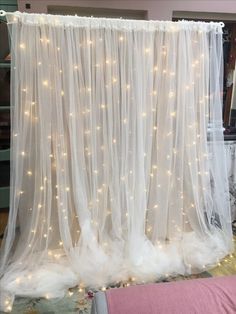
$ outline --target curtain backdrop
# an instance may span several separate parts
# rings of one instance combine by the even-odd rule
[[[232,241],[228,186],[222,131],[221,102],[222,60],[222,27],[221,23],[137,21],[16,13],[7,15],[12,41],[11,99],[12,103],[11,192],[10,216],[1,257],[1,307],[9,312],[15,295],[50,298],[63,296],[66,290],[72,286],[100,288],[119,281],[143,282],[156,280],[170,275],[200,272],[217,264],[232,248]]]

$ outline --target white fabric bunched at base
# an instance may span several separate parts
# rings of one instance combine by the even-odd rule
[[[131,278],[136,282],[154,281],[168,275],[197,273],[211,267],[232,250],[232,237],[225,155],[223,141],[221,112],[222,64],[222,27],[221,23],[137,21],[29,14],[16,12],[7,16],[12,41],[11,96],[12,107],[11,180],[10,215],[1,255],[1,309],[10,312],[15,295],[47,298],[62,297],[68,288],[76,285],[97,288]]]

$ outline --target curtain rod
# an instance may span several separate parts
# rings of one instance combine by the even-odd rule
[[[8,14],[9,15],[13,15],[16,13],[14,12],[7,12],[3,10],[0,10],[0,17],[4,17]],[[223,27],[226,25],[222,22],[214,22],[214,23],[218,24],[217,23],[222,27]],[[90,17],[93,18],[93,16]],[[119,18],[122,19],[122,17]],[[145,22],[147,22],[146,19]],[[75,16],[77,16],[76,14]]]

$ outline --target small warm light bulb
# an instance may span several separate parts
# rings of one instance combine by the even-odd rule
[[[61,92],[61,96],[64,96],[64,91],[62,90]]]
[[[31,171],[27,171],[27,174],[30,176],[32,176],[32,172]]]
[[[120,41],[123,41],[124,39],[123,35],[122,37],[121,35],[119,38]]]
[[[126,89],[129,90],[130,89],[130,85],[128,85],[130,84],[126,85]]]
[[[25,48],[25,45],[26,44],[22,43],[19,45],[22,50],[26,49]]]
[[[116,143],[116,139],[113,139],[113,143],[115,144]]]
[[[67,192],[71,190],[70,189],[69,187],[66,187],[66,190]]]
[[[21,153],[22,156],[25,156],[25,152],[23,150]]]
[[[44,80],[43,83],[44,86],[48,86],[48,81],[46,80]]]

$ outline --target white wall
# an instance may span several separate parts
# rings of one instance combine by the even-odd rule
[[[196,11],[201,12],[236,13],[236,0],[229,1],[219,0],[191,1],[193,0],[168,0],[164,1],[156,0],[151,1],[147,0],[126,0],[128,1],[120,0],[53,0],[18,0],[18,7],[19,11],[45,13],[47,13],[47,5],[57,5],[76,6],[91,7],[110,8],[123,9],[148,10],[148,19],[159,20],[172,20],[172,11]],[[25,9],[25,3],[31,3],[31,9]]]

